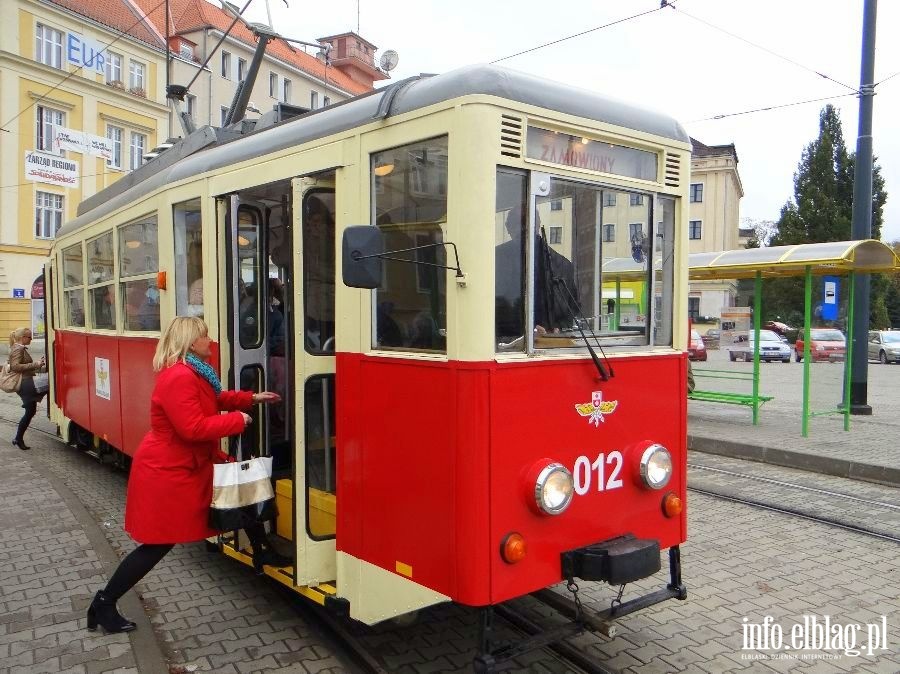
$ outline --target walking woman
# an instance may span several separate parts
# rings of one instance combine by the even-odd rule
[[[24,435],[36,413],[37,406],[46,392],[37,393],[34,383],[34,375],[45,368],[45,357],[41,357],[40,361],[34,362],[27,349],[32,340],[32,331],[28,328],[23,327],[15,330],[9,335],[10,347],[9,363],[11,372],[17,372],[21,374],[21,382],[18,392],[25,412],[18,424],[17,431],[12,444],[22,450],[31,449],[24,441]]]
[[[177,544],[204,540],[219,533],[208,526],[208,511],[212,498],[213,464],[231,460],[218,446],[221,438],[241,433],[252,419],[246,412],[255,403],[271,403],[281,400],[276,393],[223,390],[215,371],[207,362],[211,352],[207,327],[202,319],[195,317],[176,317],[166,329],[157,346],[153,361],[154,370],[159,372],[151,398],[150,420],[151,428],[134,454],[127,490],[125,520],[125,529],[139,545],[122,560],[106,587],[98,592],[88,610],[86,627],[93,631],[99,625],[107,632],[123,632],[135,629],[136,625],[118,613],[116,602],[151,570]],[[261,524],[252,532],[248,531],[258,564],[278,562],[274,550],[266,549],[265,532]]]

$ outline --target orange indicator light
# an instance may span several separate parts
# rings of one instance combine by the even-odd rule
[[[665,516],[672,518],[681,514],[683,510],[683,502],[675,493],[671,492],[663,497],[662,508]]]
[[[526,551],[526,545],[523,536],[518,533],[514,532],[507,535],[504,539],[501,545],[501,557],[508,563],[513,564],[520,561],[525,557]]]

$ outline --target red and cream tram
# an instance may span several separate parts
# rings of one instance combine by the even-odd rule
[[[622,585],[658,572],[662,550],[669,548],[670,576],[659,591],[619,605],[618,615],[672,597],[685,598],[677,546],[685,540],[686,438],[686,237],[690,147],[687,133],[672,119],[587,92],[501,68],[480,66],[400,82],[356,99],[284,120],[274,111],[238,129],[201,129],[81,205],[78,216],[60,230],[46,271],[53,291],[49,354],[52,365],[51,413],[65,440],[120,459],[133,453],[148,427],[151,357],[161,328],[176,315],[201,315],[215,340],[214,365],[230,386],[281,391],[283,404],[256,409],[254,422],[229,451],[274,456],[278,516],[272,530],[295,564],[265,572],[296,591],[370,624],[445,601],[486,608],[571,578]],[[224,553],[249,564],[248,543],[237,533],[226,533],[217,542]],[[633,276],[623,286],[610,273],[626,260]]]

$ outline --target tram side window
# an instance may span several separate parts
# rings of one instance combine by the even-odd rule
[[[201,207],[199,198],[173,205],[174,240],[175,248],[175,279],[176,315],[204,317]]]
[[[374,341],[378,348],[413,351],[446,352],[446,270],[428,264],[446,265],[446,250],[441,244],[446,234],[448,174],[448,136],[444,136],[371,154],[373,209],[376,224],[384,234],[386,251],[429,246],[397,256],[426,264],[415,264],[385,259],[383,284],[376,292],[375,332]]]
[[[70,327],[85,327],[83,264],[82,244],[79,243],[63,250],[62,255],[62,262],[64,297],[64,309],[66,316],[66,325]]]
[[[671,197],[658,196],[659,211],[656,236],[657,242],[657,253],[661,260],[659,267],[654,273],[655,278],[654,289],[654,344],[662,346],[671,345],[673,338],[672,334],[673,320],[675,224],[675,199]]]
[[[334,352],[335,260],[335,196],[332,190],[314,190],[304,195],[303,210],[303,258],[306,349],[312,353]]]
[[[527,198],[527,182],[525,174],[502,168],[497,171],[497,186],[495,228],[495,238],[497,245],[495,251],[495,332],[498,349],[505,351],[524,350],[524,323],[525,309],[524,304],[525,218]]]
[[[91,327],[99,329],[116,330],[116,310],[114,276],[115,276],[114,261],[113,235],[111,231],[86,242],[88,265],[88,289],[91,313]]]
[[[155,214],[123,226],[118,229],[120,291],[124,308],[123,315],[125,331],[158,331],[160,327],[159,292],[157,286],[158,256],[157,219]]]

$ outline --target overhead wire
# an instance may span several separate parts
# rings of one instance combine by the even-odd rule
[[[898,71],[889,76],[884,78],[880,81],[876,82],[874,86],[878,87],[877,86],[899,75],[900,75],[900,71]]]
[[[673,7],[674,2],[670,0],[662,0],[659,7],[616,20],[581,32],[544,43],[492,61],[489,63],[494,64],[528,53],[578,37],[634,19],[657,12],[667,7]]]
[[[721,114],[699,119],[692,120],[687,123],[694,123],[706,121],[717,120],[737,116],[789,107],[823,101],[846,97],[854,97],[858,95],[851,92],[847,94],[837,94],[830,96],[782,104],[767,106],[738,112]]]
[[[0,130],[9,131],[6,127],[37,104],[46,99],[47,96],[61,86],[73,76],[78,73],[83,69],[84,65],[80,65],[68,73],[56,84],[46,92],[34,100],[27,106],[18,112],[16,115],[0,126]],[[128,28],[119,32],[117,36],[109,43],[102,48],[98,54],[104,52],[119,41],[123,37],[144,21],[146,16],[140,18]],[[157,10],[167,1],[162,0],[146,15],[148,16]]]
[[[769,54],[825,79],[835,83],[859,95],[859,89],[846,84],[828,75],[772,50],[718,26],[706,20],[691,14],[671,4],[669,6],[674,10],[691,19],[743,42],[755,48],[762,50]]]

